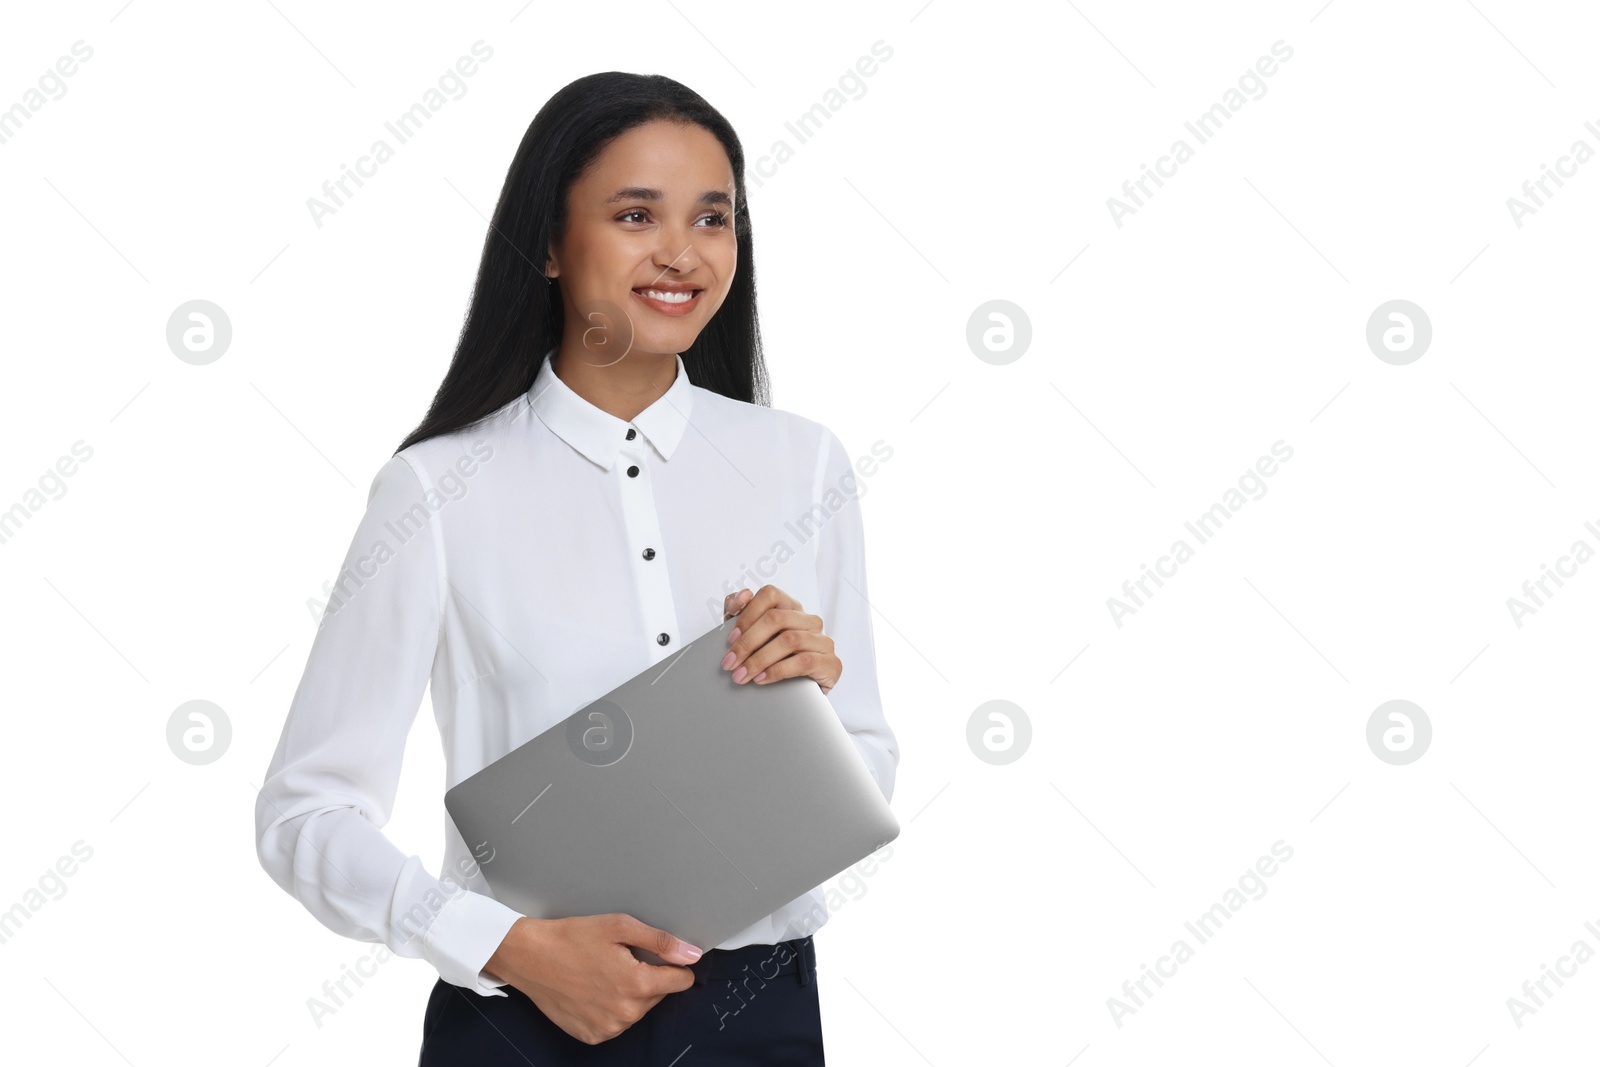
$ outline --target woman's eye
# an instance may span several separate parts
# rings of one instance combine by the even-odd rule
[[[712,221],[714,228],[726,227],[728,216],[724,213],[714,213],[703,218],[708,219]]]
[[[641,209],[634,209],[619,217],[619,221],[623,221],[627,220],[632,216],[641,216],[646,213]]]

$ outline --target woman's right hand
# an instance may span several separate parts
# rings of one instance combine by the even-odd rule
[[[484,968],[487,975],[520,989],[554,1023],[576,1039],[592,1045],[614,1038],[640,1019],[667,994],[687,989],[694,984],[694,972],[687,966],[701,954],[694,947],[625,913],[543,920],[524,916],[516,921]],[[667,966],[648,964],[635,957],[628,946],[637,946],[668,962]]]

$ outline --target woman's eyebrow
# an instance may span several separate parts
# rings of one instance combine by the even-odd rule
[[[624,187],[611,196],[607,202],[611,203],[628,200],[660,201],[664,199],[664,195],[660,190],[642,187]],[[732,209],[732,199],[728,194],[720,190],[708,190],[701,194],[696,203],[702,205],[720,205]]]

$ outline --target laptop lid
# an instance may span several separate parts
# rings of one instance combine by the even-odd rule
[[[808,676],[739,685],[720,666],[735,619],[728,620],[445,792],[445,805],[497,899],[531,918],[553,918],[623,912],[707,950],[808,892],[898,836],[899,824],[824,692]]]

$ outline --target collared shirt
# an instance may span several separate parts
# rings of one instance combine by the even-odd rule
[[[673,385],[629,422],[584,400],[553,373],[551,349],[528,392],[473,426],[402,449],[379,469],[312,646],[255,808],[258,856],[271,877],[333,931],[431,962],[446,981],[484,995],[507,995],[483,969],[520,914],[496,898],[447,814],[444,866],[437,877],[380,832],[391,816],[405,743],[428,686],[445,754],[446,790],[721,623],[726,594],[772,583],[820,618],[844,669],[827,696],[886,799],[891,798],[899,750],[880,703],[855,470],[838,437],[823,425],[782,410],[738,401],[690,383],[680,355]],[[713,947],[728,948],[804,937],[829,918],[821,886]]]

